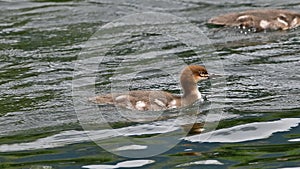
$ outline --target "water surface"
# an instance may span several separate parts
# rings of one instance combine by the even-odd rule
[[[107,1],[103,0],[73,1],[22,0],[17,2],[1,1],[0,46],[0,87],[1,91],[0,104],[0,168],[83,168],[101,167],[164,168],[275,168],[299,167],[299,129],[300,116],[299,71],[300,67],[299,50],[299,29],[283,32],[264,32],[246,35],[235,29],[209,28],[204,22],[211,17],[226,12],[269,7],[289,9],[300,12],[299,2],[291,1],[238,1],[234,2],[220,1],[215,2],[203,1]],[[211,73],[219,73],[223,76],[199,84],[199,90],[208,97],[205,103],[198,106],[201,113],[194,118],[174,122],[181,115],[176,112],[166,112],[166,118],[156,119],[157,115],[150,116],[140,122],[122,118],[125,112],[110,106],[93,107],[107,112],[105,118],[114,129],[110,129],[84,130],[74,106],[72,92],[74,75],[83,78],[81,87],[88,89],[95,87],[96,93],[107,93],[113,87],[115,91],[127,88],[131,90],[144,89],[166,90],[177,94],[181,93],[177,77],[184,64],[205,64]],[[127,154],[151,150],[151,146],[136,142],[130,145],[125,143],[127,137],[138,140],[142,138],[152,138],[158,135],[174,137],[178,143],[167,151],[159,155],[137,159],[121,157],[105,150],[90,139],[102,140],[105,146],[112,146],[115,142],[120,143],[119,147],[112,150],[118,154]],[[183,18],[157,23],[151,23],[146,26],[139,21],[133,20],[125,26],[116,24],[108,27],[96,39],[92,39],[101,27],[123,17],[138,12],[159,12]],[[97,66],[97,70],[88,76],[78,69],[78,60],[84,52],[101,51],[105,51],[103,60]],[[154,32],[155,28],[172,30],[173,36],[191,32],[188,23],[200,29],[206,37],[198,36],[203,41],[194,48],[176,38]],[[195,133],[185,136],[183,126],[196,122],[200,125],[208,116],[212,117],[205,123],[206,134]],[[87,109],[94,105],[85,102],[81,108],[89,113],[84,120],[98,123],[97,112]],[[91,63],[98,62],[90,58]],[[213,69],[217,65],[223,66]]]

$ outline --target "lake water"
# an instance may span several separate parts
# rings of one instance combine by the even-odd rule
[[[169,1],[89,0],[65,1],[49,0],[25,0],[15,1],[5,0],[0,2],[0,69],[0,168],[64,169],[85,168],[233,168],[300,168],[300,103],[300,44],[299,29],[275,32],[245,33],[233,28],[217,28],[205,24],[210,17],[229,12],[261,8],[282,8],[300,12],[300,3],[295,1],[264,0],[246,1],[221,1],[212,2],[203,0]],[[177,79],[181,70],[187,64],[198,64],[206,66],[209,72],[220,76],[199,83],[199,89],[207,100],[182,109],[162,112],[133,112],[107,105],[96,105],[87,101],[89,97],[99,94],[132,90],[164,90],[178,94],[182,93]]]

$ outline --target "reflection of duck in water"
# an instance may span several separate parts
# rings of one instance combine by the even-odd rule
[[[224,26],[238,26],[243,29],[247,29],[252,28],[256,31],[269,30],[286,30],[295,28],[299,26],[300,26],[300,13],[298,13],[291,11],[286,10],[268,9],[261,9],[257,10],[252,10],[241,12],[235,12],[226,14],[211,18],[208,22],[210,24]]]
[[[163,110],[171,108],[177,108],[189,105],[202,98],[201,94],[198,89],[197,82],[201,80],[208,79],[209,76],[205,67],[196,65],[191,65],[184,68],[180,76],[180,80],[183,91],[183,95],[181,96],[171,95],[173,94],[163,91],[141,91],[143,90],[135,91],[129,91],[128,93],[114,94],[110,94],[98,96],[90,99],[91,102],[102,104],[113,104],[117,106],[126,108],[130,109],[143,110],[152,110],[156,111],[159,110]]]

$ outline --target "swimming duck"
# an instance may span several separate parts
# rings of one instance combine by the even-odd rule
[[[174,95],[168,92],[164,91],[157,91],[153,90],[147,91],[140,90],[134,91],[130,91],[126,93],[116,93],[97,96],[89,99],[91,101],[98,104],[112,104],[121,107],[129,109],[138,110],[142,111],[147,110],[155,111],[175,108],[179,108],[184,106],[188,106],[198,100],[202,100],[203,99],[198,89],[197,82],[209,78],[208,72],[205,67],[197,65],[190,65],[185,67],[181,73],[180,77],[180,81],[183,92],[183,96]]]
[[[266,30],[286,30],[295,28],[299,26],[300,24],[300,13],[293,12],[293,11],[274,9],[259,9],[257,10],[250,10],[242,12],[237,12],[229,13],[214,17],[208,20],[208,24],[224,26],[228,26],[232,27],[237,26],[243,29],[246,29],[253,28],[255,32]]]

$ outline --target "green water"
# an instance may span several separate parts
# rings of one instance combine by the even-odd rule
[[[208,140],[197,139],[195,133],[182,138],[180,142],[169,149],[157,155],[143,158],[154,162],[137,168],[274,168],[299,167],[300,161],[299,127],[300,117],[299,71],[300,66],[299,51],[300,38],[298,29],[284,32],[266,32],[244,35],[237,30],[207,27],[204,22],[212,16],[226,12],[266,7],[283,8],[299,11],[300,7],[298,3],[291,1],[214,2],[192,1],[92,1],[33,1],[24,0],[13,2],[0,0],[0,69],[0,168],[30,168],[34,169],[47,168],[80,168],[87,165],[111,165],[137,159],[122,157],[108,151],[91,140],[91,133],[85,132],[76,108],[72,91],[74,77],[79,71],[79,76],[83,76],[77,68],[78,61],[85,51],[106,50],[105,57],[98,65],[98,70],[83,80],[83,89],[90,90],[92,86],[89,79],[95,75],[96,93],[106,93],[111,90],[113,84],[115,91],[128,84],[130,89],[152,89],[165,90],[177,94],[181,93],[175,72],[183,64],[205,64],[210,68],[220,64],[224,67],[217,69],[209,69],[209,72],[220,73],[221,77],[199,84],[199,90],[208,98],[208,103],[216,106],[218,123],[206,122],[207,132],[215,132]],[[154,32],[155,29],[172,29],[174,34],[182,34],[191,31],[185,22],[176,20],[171,24],[162,20],[158,23],[151,23],[146,26],[132,19],[129,25],[112,25],[98,34],[95,42],[103,44],[95,47],[91,40],[103,25],[111,23],[124,16],[146,11],[159,12],[174,15],[199,28],[205,37],[197,37],[205,43],[195,47],[184,44],[177,39]],[[154,138],[164,133],[164,129],[171,125],[166,135],[179,136],[177,126],[173,126],[175,117],[154,121],[135,122],[124,120],[113,107],[100,107],[100,111],[106,111],[103,115],[113,128],[118,129],[124,134],[139,141],[148,138]],[[114,132],[112,128],[107,134],[99,133],[93,134],[104,139],[105,146],[122,145],[128,141],[124,137],[109,135]],[[80,107],[89,113],[86,120],[97,123],[97,112],[85,107]],[[199,122],[212,111],[214,107],[200,107],[202,114],[195,118]],[[122,77],[117,83],[112,83],[111,77]],[[123,153],[131,153],[136,150],[130,150]],[[138,151],[151,150],[149,147]],[[154,130],[158,133],[148,133]],[[114,139],[107,139],[110,136]]]

